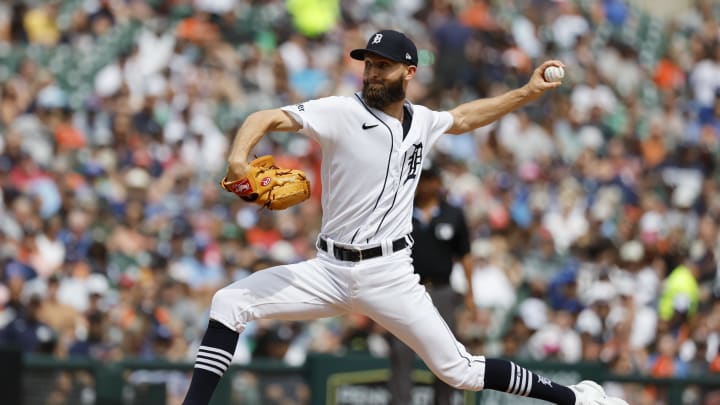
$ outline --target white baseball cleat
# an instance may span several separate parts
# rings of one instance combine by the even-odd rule
[[[628,405],[627,402],[619,398],[611,397],[607,397],[602,387],[594,381],[584,380],[575,385],[567,386],[575,393],[576,399],[575,405]]]

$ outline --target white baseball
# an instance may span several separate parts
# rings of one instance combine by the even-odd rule
[[[556,82],[561,80],[564,76],[564,68],[557,66],[549,66],[544,70],[543,75],[544,79],[549,82]]]

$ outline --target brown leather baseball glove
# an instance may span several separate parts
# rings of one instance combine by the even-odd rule
[[[249,170],[246,177],[229,182],[225,176],[220,184],[225,190],[235,194],[244,200],[272,210],[282,210],[304,201],[310,197],[310,186],[304,172],[298,169],[283,169],[275,166],[274,158],[268,154],[255,159],[249,163]]]

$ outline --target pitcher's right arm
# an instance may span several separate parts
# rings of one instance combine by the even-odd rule
[[[280,109],[272,109],[258,111],[249,115],[238,130],[233,141],[232,147],[228,157],[227,179],[230,181],[245,177],[248,165],[247,160],[250,152],[264,135],[270,132],[296,132],[301,129],[301,125],[294,120],[291,115]]]

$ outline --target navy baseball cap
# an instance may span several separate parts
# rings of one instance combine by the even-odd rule
[[[370,52],[394,61],[410,65],[418,65],[418,55],[416,46],[411,40],[402,33],[392,30],[381,30],[371,36],[367,43],[366,48],[351,50],[350,55],[353,59],[360,60],[364,60],[366,52]]]

